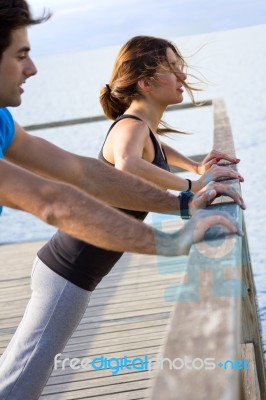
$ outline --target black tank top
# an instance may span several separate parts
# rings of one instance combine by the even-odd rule
[[[123,253],[103,249],[79,240],[72,237],[62,231],[58,230],[52,238],[39,250],[38,255],[42,262],[46,264],[51,269],[58,274],[76,285],[86,290],[93,291],[102,278],[107,274],[121,257]],[[150,129],[150,136],[154,146],[155,154],[153,164],[165,170],[170,171],[165,155],[152,131]],[[141,220],[144,220],[148,213],[141,211],[136,211],[121,209],[120,210]],[[115,124],[122,119],[129,118],[140,120],[138,117],[131,115],[122,115],[115,120],[108,131],[106,138]],[[98,158],[111,165],[103,156],[103,145]]]

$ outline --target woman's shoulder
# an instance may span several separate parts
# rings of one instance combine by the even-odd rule
[[[123,115],[122,118],[118,119],[115,125],[113,126],[112,131],[115,133],[122,132],[123,134],[127,133],[130,134],[135,134],[137,133],[146,137],[150,135],[150,130],[146,122],[145,122],[139,118],[132,115]]]

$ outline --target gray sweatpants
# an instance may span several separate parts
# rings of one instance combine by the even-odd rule
[[[31,286],[32,290],[32,295],[26,309],[22,320],[16,332],[0,360],[0,400],[34,400],[38,399],[53,369],[55,355],[62,352],[66,344],[82,318],[88,304],[91,292],[82,289],[56,274],[37,258],[33,266]]]

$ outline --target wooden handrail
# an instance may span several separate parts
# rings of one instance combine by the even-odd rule
[[[175,284],[165,292],[166,300],[176,302],[163,348],[158,361],[165,359],[163,366],[157,365],[158,373],[151,395],[151,400],[207,400],[253,400],[266,399],[265,372],[259,322],[256,306],[255,291],[247,241],[247,233],[245,228],[243,212],[229,197],[217,198],[214,205],[207,207],[211,213],[215,209],[227,211],[242,227],[245,237],[234,236],[228,237],[223,240],[212,240],[215,233],[215,226],[211,229],[208,238],[191,248],[186,269],[187,278],[184,284]],[[223,100],[217,98],[213,101],[214,111],[214,148],[235,155],[232,132]],[[237,190],[241,190],[238,181],[231,181]]]

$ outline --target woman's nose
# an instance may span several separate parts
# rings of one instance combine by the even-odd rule
[[[187,78],[186,72],[185,74],[183,71],[178,71],[177,74],[177,78],[183,81],[185,81]]]

